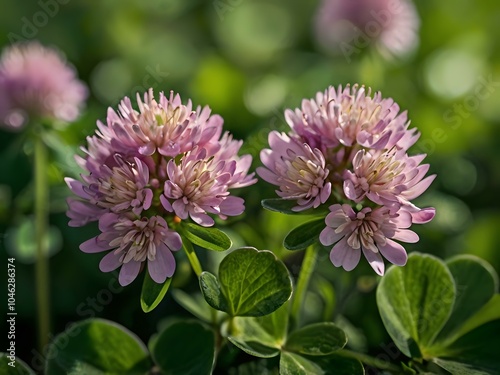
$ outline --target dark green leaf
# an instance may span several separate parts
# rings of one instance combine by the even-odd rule
[[[220,287],[228,303],[227,312],[233,316],[261,316],[269,314],[276,310],[290,298],[292,291],[292,282],[286,266],[271,252],[266,250],[260,251],[253,248],[241,248],[232,252],[222,260],[219,270]]]
[[[223,232],[216,228],[209,228],[190,223],[184,223],[183,226],[184,229],[183,234],[189,241],[203,248],[208,250],[219,251],[223,251],[227,250],[231,247],[232,243],[231,239]]]
[[[288,200],[277,198],[272,198],[270,199],[265,199],[261,201],[262,207],[271,211],[295,215],[301,213],[291,209],[297,205],[297,200]]]
[[[273,313],[265,316],[255,318],[253,317],[234,317],[228,333],[228,338],[232,343],[251,355],[264,358],[273,357],[278,355],[285,340],[288,320],[288,306],[285,304]]]
[[[295,228],[287,234],[284,240],[284,246],[289,250],[299,250],[304,249],[313,244],[319,241],[319,235],[326,226],[323,218],[307,222]]]
[[[411,254],[405,267],[392,266],[381,280],[376,293],[378,308],[385,326],[388,332],[398,347],[405,355],[415,358],[423,356],[428,357],[431,353],[426,353],[426,349],[430,347],[434,339],[446,322],[451,313],[455,298],[455,285],[451,274],[443,262],[436,257],[416,253]]]
[[[473,330],[461,337],[446,349],[446,354],[439,359],[434,359],[434,362],[446,369],[448,368],[452,369],[456,368],[464,371],[468,369],[470,374],[497,374],[500,367],[500,356],[498,355],[500,344],[500,320],[496,320],[485,324]]]
[[[280,375],[309,375],[324,374],[324,371],[316,364],[300,355],[286,352],[282,352],[280,359]]]
[[[160,368],[165,375],[201,375],[210,374],[215,360],[215,337],[213,331],[198,322],[192,321],[182,321],[170,325],[161,332],[157,338],[153,347],[152,355],[155,362]]]
[[[492,375],[493,373],[488,371],[489,370],[483,370],[479,369],[472,365],[450,360],[440,359],[441,358],[436,358],[432,361],[439,366],[446,370],[450,373],[454,375]],[[493,374],[498,374],[496,372]]]
[[[170,285],[172,280],[171,278],[167,278],[165,282],[161,284],[156,283],[150,276],[149,272],[145,272],[145,276],[142,288],[141,295],[141,306],[143,311],[147,313],[151,311],[158,306],[164,297]]]
[[[316,356],[322,356],[330,354],[343,348],[347,342],[347,338],[344,332],[334,324],[330,322],[323,322],[305,326],[291,333],[288,337],[285,345],[285,349],[291,352]]]
[[[0,353],[0,369],[3,369],[1,373],[5,375],[35,375],[34,371],[23,361],[16,357],[9,357],[9,353]],[[9,348],[9,345],[6,346]]]
[[[456,287],[457,294],[452,313],[448,321],[439,335],[437,341],[452,341],[457,338],[456,332],[460,335],[466,332],[459,332],[464,323],[481,309],[493,296],[498,287],[498,278],[495,271],[488,263],[481,259],[470,255],[462,255],[446,261],[446,263],[454,279]]]
[[[90,319],[75,324],[55,338],[49,348],[46,356],[47,360],[45,371],[45,375],[66,375],[72,373],[113,374],[143,374],[149,370],[150,364],[148,353],[144,344],[131,332],[116,323],[102,319]]]
[[[227,312],[229,304],[221,289],[219,282],[215,276],[209,272],[205,271],[199,277],[200,288],[205,299],[208,304],[215,309],[222,311]]]
[[[307,358],[315,363],[319,366],[324,370],[325,375],[364,375],[365,373],[362,363],[358,360],[352,358],[348,358],[343,356],[339,354],[331,354],[327,356],[307,357]]]

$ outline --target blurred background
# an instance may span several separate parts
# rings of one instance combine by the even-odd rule
[[[423,135],[409,153],[427,153],[431,171],[439,176],[417,205],[437,207],[437,217],[429,224],[414,228],[422,240],[405,246],[407,250],[431,253],[443,258],[465,253],[480,256],[500,272],[500,246],[497,238],[500,228],[500,87],[500,6],[496,0],[440,2],[421,0],[403,12],[384,13],[379,9],[375,19],[340,19],[360,12],[316,1],[240,0],[106,0],[95,2],[80,0],[2,0],[0,7],[0,48],[20,40],[39,40],[42,44],[61,49],[91,91],[83,116],[51,140],[50,194],[51,226],[47,241],[50,257],[52,328],[54,336],[72,322],[95,316],[111,319],[131,329],[146,343],[160,321],[167,316],[188,315],[169,294],[155,311],[144,315],[139,304],[141,280],[125,288],[119,287],[115,275],[102,273],[97,269],[101,256],[81,253],[78,244],[97,234],[97,227],[68,228],[65,198],[70,194],[62,177],[79,175],[72,158],[95,130],[96,119],[105,120],[107,107],[116,107],[121,98],[154,88],[155,92],[173,90],[196,105],[208,105],[225,119],[225,129],[246,142],[242,151],[254,155],[254,168],[259,165],[258,152],[266,146],[269,130],[286,130],[283,109],[300,107],[301,98],[311,98],[331,85],[362,84],[396,101]],[[33,197],[31,153],[20,134],[0,130],[0,228],[1,264],[5,266],[7,257],[16,257],[17,285],[17,355],[35,368],[42,357],[36,349],[36,311],[34,281]],[[325,250],[314,285],[305,306],[309,320],[332,319],[347,328],[351,346],[374,355],[385,354],[390,342],[376,309],[374,289],[378,279],[364,260],[355,271],[348,273],[331,265]],[[247,212],[219,227],[229,233],[236,247],[246,245],[275,251],[296,275],[303,254],[282,249],[282,240],[289,231],[308,217],[290,217],[262,210],[259,200],[276,196],[273,187],[261,182],[240,192],[246,201]],[[197,290],[196,277],[189,272],[189,263],[179,254],[179,266],[173,285],[189,293]],[[206,269],[213,272],[222,255],[198,251]],[[6,291],[6,273],[2,272],[0,290]],[[384,15],[398,19],[388,28]],[[359,1],[359,6],[372,5],[369,0]]]

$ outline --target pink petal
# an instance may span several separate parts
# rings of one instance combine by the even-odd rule
[[[347,251],[352,250],[350,251],[354,250],[348,246],[347,243],[346,239],[344,238],[335,245],[332,249],[330,253],[330,259],[334,266],[338,267],[342,266],[343,260],[347,252]]]
[[[119,281],[120,285],[124,286],[128,285],[135,280],[140,270],[142,262],[139,262],[132,260],[127,263],[124,263],[121,268],[119,275]]]
[[[79,247],[82,252],[89,253],[96,253],[108,250],[112,248],[107,241],[103,241],[99,239],[99,236],[96,236],[82,243]]]
[[[221,214],[231,216],[235,216],[239,215],[243,213],[245,208],[244,203],[244,199],[243,199],[239,197],[230,196],[225,199],[222,202],[219,206]]]
[[[342,233],[335,233],[335,230],[329,227],[325,227],[320,234],[319,238],[321,243],[325,246],[328,246],[333,244],[343,237],[345,235]]]
[[[390,239],[387,239],[384,245],[377,244],[380,251],[383,256],[390,262],[396,265],[402,266],[406,264],[408,256],[403,246],[396,242]]]
[[[148,271],[151,277],[155,282],[160,283],[164,283],[167,277],[172,277],[174,273],[176,264],[175,259],[173,255],[169,249],[165,246],[161,246],[157,248],[156,258],[154,261],[148,260]]]
[[[102,258],[102,259],[99,264],[99,267],[102,272],[108,272],[112,271],[116,269],[122,265],[122,261],[121,263],[120,260],[122,254],[121,253],[115,254],[115,252],[111,252]]]
[[[419,241],[419,236],[414,232],[410,230],[402,229],[398,229],[392,237],[392,239],[393,239],[408,243],[415,243]]]
[[[378,252],[376,253],[369,249],[365,249],[363,246],[363,253],[370,265],[373,269],[378,275],[383,276],[385,271],[385,266],[383,260],[381,256]]]
[[[344,270],[349,271],[353,270],[358,264],[360,259],[361,251],[358,249],[349,249],[346,254],[343,261],[343,266]]]
[[[415,185],[410,189],[404,192],[403,195],[406,199],[411,200],[421,195],[430,185],[436,177],[436,175],[431,175],[426,178]]]
[[[426,208],[419,210],[421,211],[413,212],[411,214],[412,218],[412,222],[416,224],[424,224],[431,221],[434,218],[435,214],[435,208],[429,207],[430,208]]]
[[[171,231],[170,230],[163,241],[168,248],[173,251],[176,251],[182,248],[182,240],[180,236],[177,232]]]

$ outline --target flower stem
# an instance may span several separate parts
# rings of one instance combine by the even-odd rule
[[[38,312],[38,333],[39,347],[42,353],[48,342],[50,327],[49,285],[48,266],[48,260],[44,250],[44,239],[47,231],[48,223],[48,199],[49,199],[47,178],[48,156],[46,146],[43,141],[41,133],[36,133],[34,139],[34,173],[35,195],[35,220],[36,252],[36,263],[35,268],[36,288]]]
[[[294,292],[293,297],[291,309],[291,318],[292,326],[298,327],[300,320],[301,308],[304,302],[306,293],[310,279],[314,270],[316,262],[316,249],[313,244],[306,249],[299,276]]]
[[[385,370],[398,374],[402,373],[402,368],[394,364],[381,359],[370,356],[366,354],[350,351],[352,350],[343,349],[335,353],[348,358],[356,359],[364,364],[370,366],[374,367],[378,369]]]
[[[183,248],[187,255],[193,270],[197,276],[199,279],[199,277],[203,271],[203,270],[200,263],[198,258],[195,252],[191,242],[185,238],[182,239]]]

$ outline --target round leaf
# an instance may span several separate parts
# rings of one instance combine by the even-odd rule
[[[149,272],[146,272],[142,288],[141,295],[141,299],[140,299],[142,310],[147,313],[151,311],[158,306],[158,305],[163,299],[171,283],[172,278],[167,278],[165,282],[161,284],[156,283],[150,276]]]
[[[284,240],[284,246],[289,250],[299,250],[304,249],[313,244],[318,242],[319,236],[321,232],[326,226],[323,218],[321,219],[315,220],[307,222],[295,228],[287,234]]]
[[[222,260],[219,270],[220,287],[228,303],[227,312],[232,316],[261,316],[269,314],[276,310],[290,298],[292,291],[292,282],[288,271],[284,264],[271,252],[266,250],[260,251],[253,248],[241,248],[232,252]]]
[[[181,321],[170,325],[163,330],[157,338],[153,347],[152,355],[155,362],[160,368],[165,375],[185,375],[210,374],[215,360],[215,339],[213,331],[207,328],[199,322],[191,321]]]
[[[55,338],[48,349],[45,375],[63,375],[74,373],[77,369],[81,373],[104,374],[142,374],[148,371],[150,367],[149,355],[145,346],[134,334],[119,324],[103,319],[90,319],[75,324]]]
[[[0,353],[0,369],[3,369],[1,373],[7,375],[35,375],[35,372],[23,361],[16,357],[10,357],[8,353]]]
[[[223,232],[216,228],[209,228],[189,223],[184,223],[183,228],[184,228],[183,235],[191,242],[203,248],[208,250],[219,251],[223,251],[227,250],[232,246],[232,242],[230,238]]]
[[[302,356],[295,354],[287,352],[282,352],[280,359],[280,375],[309,375],[324,374],[324,372],[318,365]]]
[[[344,332],[334,324],[329,322],[324,322],[308,325],[293,332],[288,337],[285,346],[286,350],[291,352],[316,356],[322,356],[330,354],[343,348],[347,342],[347,338]]]
[[[431,346],[436,336],[444,325],[451,313],[455,298],[455,285],[451,274],[443,262],[436,257],[416,253],[411,254],[405,267],[392,266],[382,279],[378,287],[376,295],[378,308],[386,329],[400,350],[409,357],[417,357],[426,356],[425,349]]]
[[[201,273],[199,278],[200,288],[202,292],[203,296],[209,305],[215,309],[227,312],[229,308],[228,307],[228,302],[222,291],[216,276],[207,271]]]
[[[457,293],[452,313],[446,324],[439,335],[437,341],[452,341],[454,336],[464,323],[481,309],[493,296],[498,287],[498,278],[494,269],[488,263],[481,259],[470,255],[461,255],[448,260],[446,263],[454,279]]]

